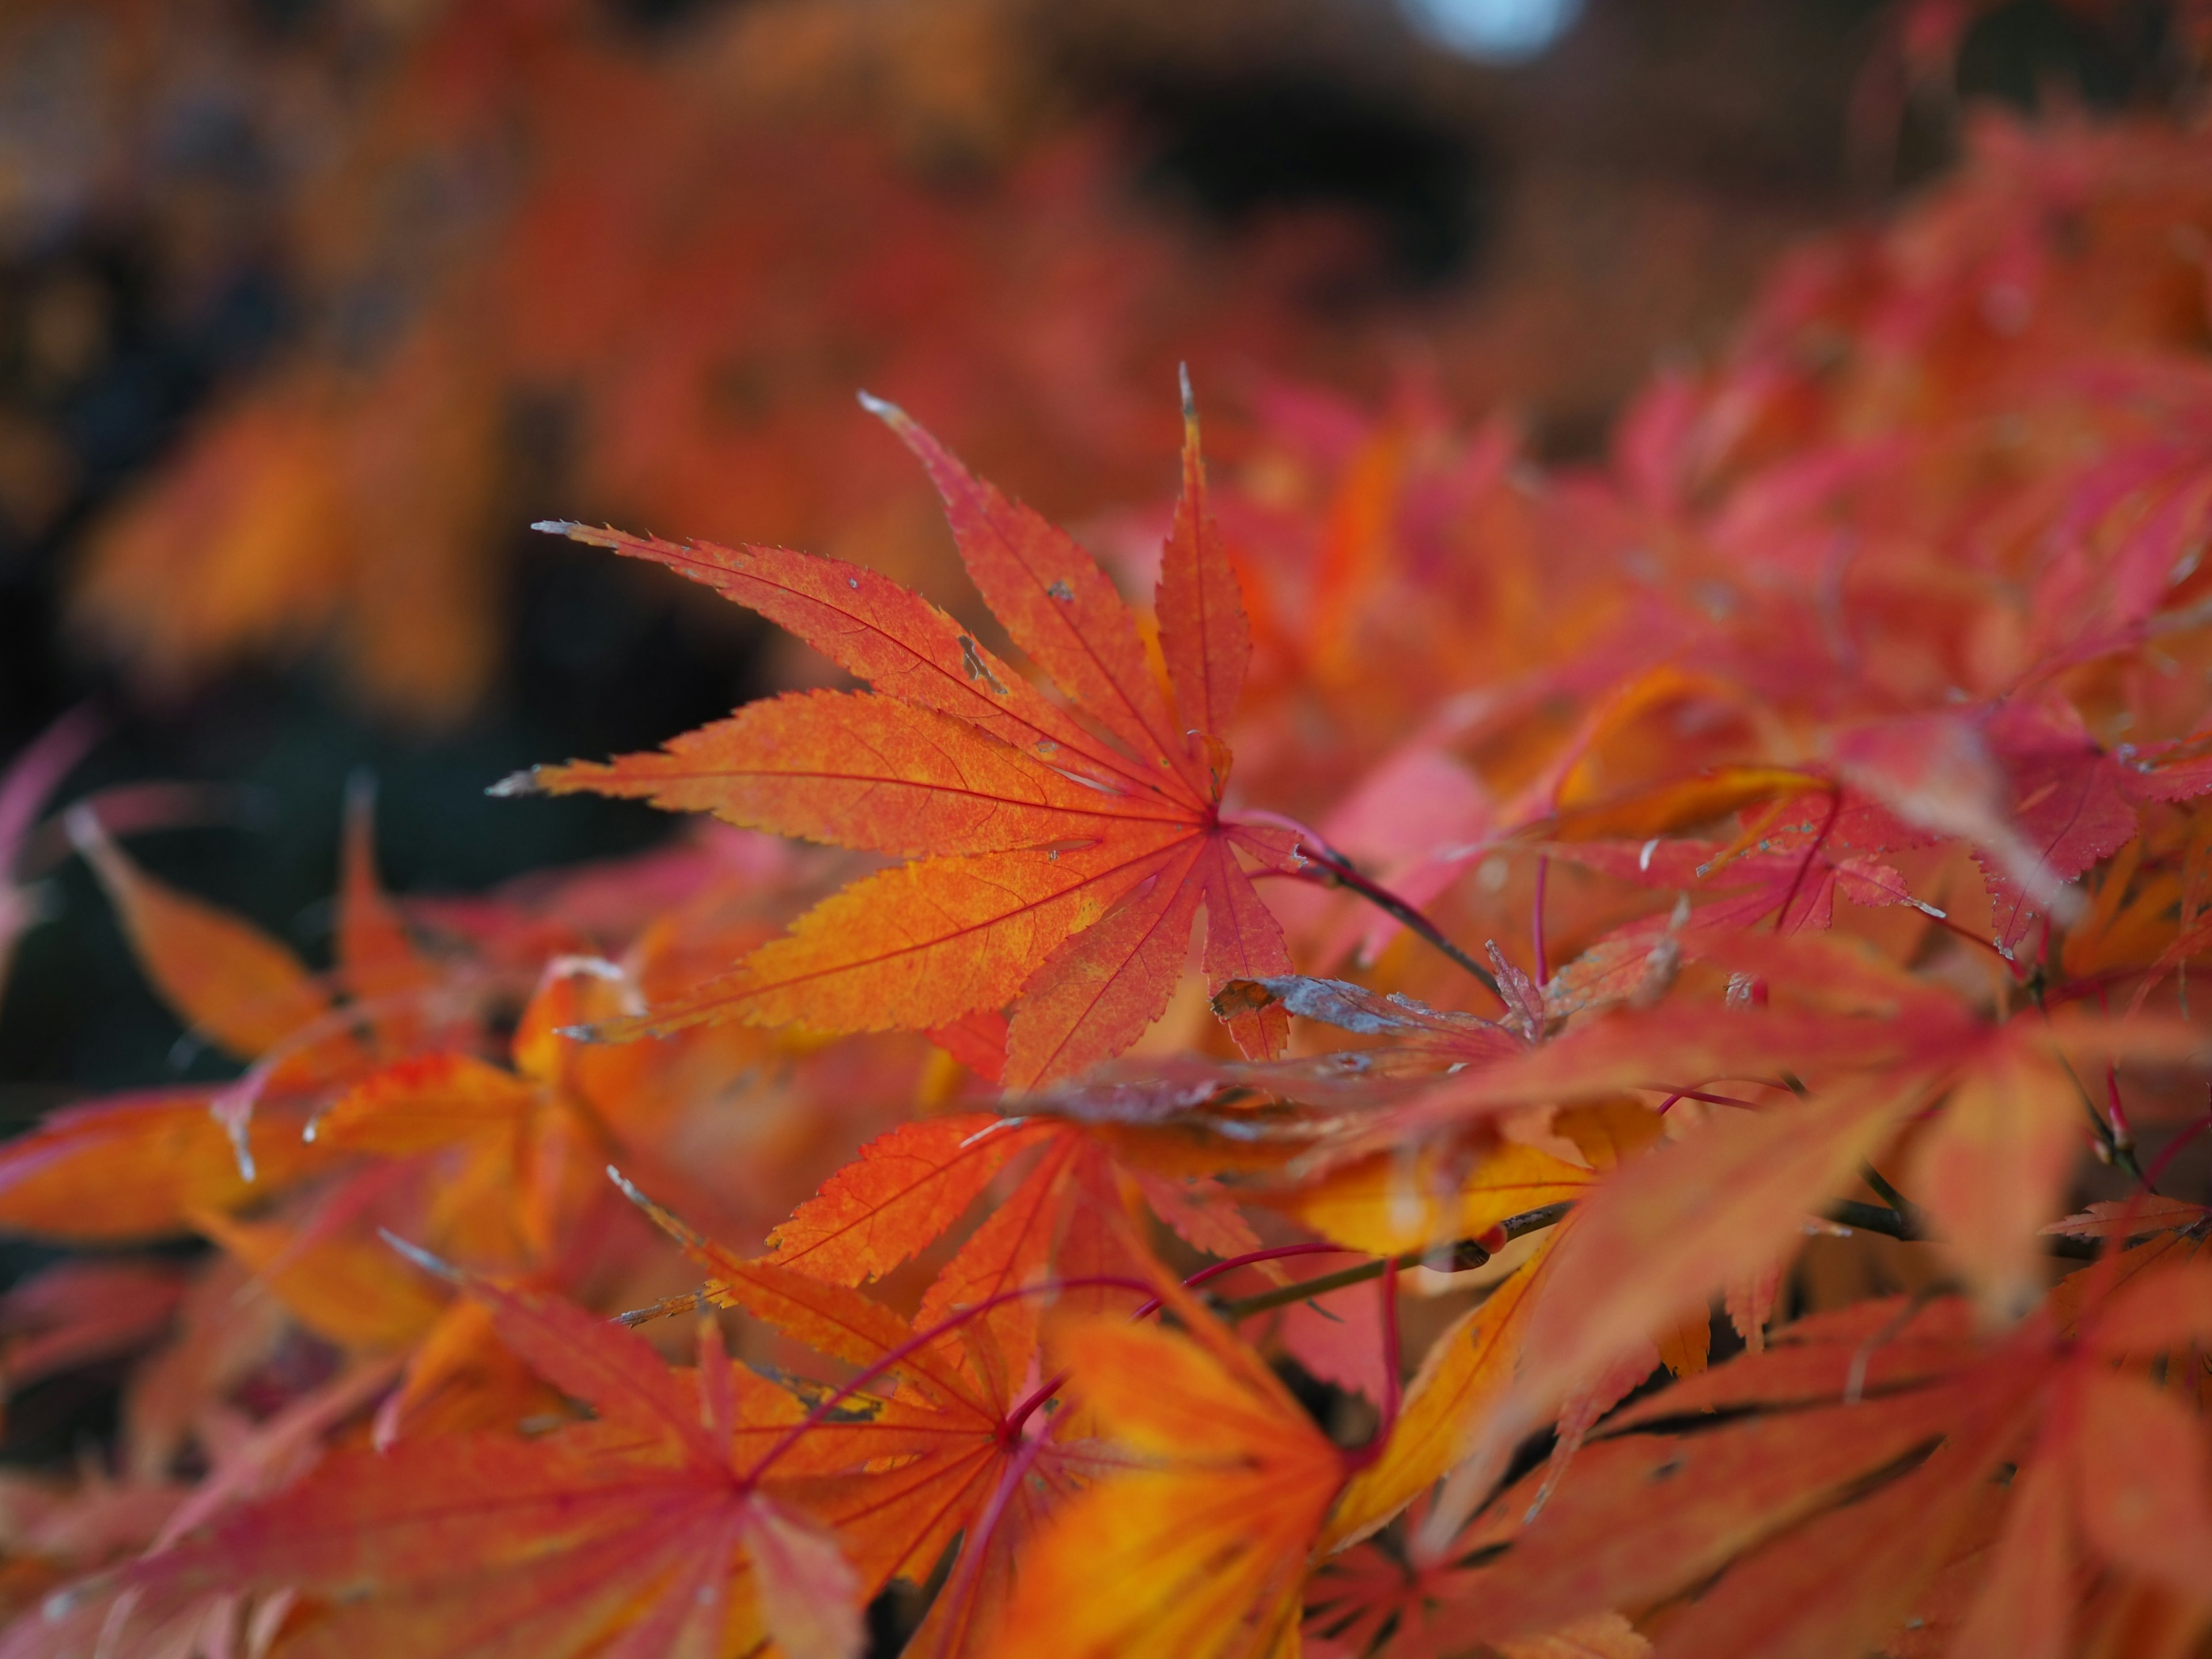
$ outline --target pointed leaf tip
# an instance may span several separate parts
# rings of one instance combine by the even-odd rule
[[[535,531],[553,535],[569,536],[583,526],[574,521],[549,519],[533,521],[530,527]]]
[[[635,1185],[615,1165],[611,1164],[604,1167],[606,1176],[629,1201],[642,1207],[649,1206],[651,1202]]]
[[[1178,374],[1182,413],[1186,422],[1194,423],[1196,419],[1195,402],[1188,362],[1178,362]]]
[[[506,799],[540,793],[537,775],[538,769],[533,766],[515,771],[487,787],[484,793],[489,797]]]
[[[623,1176],[616,1166],[607,1165],[606,1175],[627,1200],[661,1231],[696,1257],[714,1254],[717,1249],[675,1212],[652,1198]],[[668,1310],[678,1298],[654,1304],[655,1309]]]
[[[64,816],[64,823],[70,842],[80,854],[88,858],[94,857],[97,849],[104,849],[108,841],[105,830],[90,802],[80,801],[70,808]]]
[[[463,1283],[465,1276],[459,1269],[432,1253],[398,1236],[388,1229],[379,1227],[378,1233],[387,1245],[424,1272],[456,1285]]]
[[[864,389],[856,393],[859,403],[867,412],[890,423],[896,425],[908,419],[904,412],[897,404],[877,397]]]

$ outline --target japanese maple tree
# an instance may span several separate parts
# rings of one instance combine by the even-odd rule
[[[117,800],[92,797],[47,827],[91,862],[155,988],[239,1076],[72,1106],[0,1151],[0,1226],[74,1246],[197,1237],[206,1252],[64,1261],[0,1297],[11,1385],[134,1355],[115,1445],[71,1477],[6,1477],[0,1655],[780,1655],[1443,1659],[1443,1656],[2193,1656],[2212,1641],[2212,1209],[2202,1201],[2212,1040],[2190,1004],[2212,918],[2212,137],[2202,125],[1990,121],[1957,173],[1890,223],[1824,241],[1784,265],[1718,362],[1659,376],[1625,415],[1604,463],[1539,472],[1506,427],[1262,398],[1240,469],[1208,480],[1190,394],[1156,576],[1124,547],[1108,563],[967,469],[902,410],[867,399],[936,484],[965,568],[1009,647],[867,566],[800,551],[541,526],[699,582],[785,628],[861,684],[770,696],[649,753],[538,766],[495,793],[623,795],[700,817],[668,850],[471,900],[393,897],[379,885],[366,804],[351,817],[330,971],[138,866]],[[5,936],[34,920],[22,867],[83,732],[64,728],[0,781]]]

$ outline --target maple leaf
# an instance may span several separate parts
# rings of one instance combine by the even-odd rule
[[[1702,1264],[1681,1285],[1640,1285],[1666,1308],[1757,1265],[1797,1214],[1833,1188],[1905,1109],[1942,1103],[1934,1125],[1915,1142],[1907,1183],[1992,1309],[2019,1311],[2033,1298],[2036,1229],[2051,1218],[2076,1140],[2082,1097],[2076,1066],[2133,1057],[2157,1063],[2200,1057],[2202,1036],[2185,1023],[2099,1021],[2063,1009],[2047,1020],[1984,1023],[1956,999],[1840,941],[1757,934],[1715,945],[1724,963],[1761,978],[1774,996],[1771,1007],[1629,1010],[1594,1021],[1522,1057],[1448,1079],[1362,1128],[1352,1148],[1387,1146],[1409,1132],[1469,1125],[1518,1106],[1642,1091],[1673,1097],[1739,1079],[1792,1076],[1831,1103],[1804,1117],[1795,1133],[1771,1127],[1717,1137],[1674,1156],[1676,1182],[1623,1171],[1619,1237],[1590,1267],[1592,1291],[1665,1261]],[[1788,1113],[1789,1091],[1761,1081],[1719,1103]],[[1697,1193],[1764,1213],[1747,1232],[1711,1226],[1719,1212],[1699,1206]],[[1664,1234],[1670,1247],[1653,1257],[1642,1249]],[[1589,1233],[1593,1252],[1611,1228]]]
[[[1430,1346],[1377,1459],[1352,1478],[1330,1516],[1323,1540],[1326,1547],[1337,1549],[1374,1532],[1473,1453],[1479,1424],[1510,1385],[1553,1237],[1539,1241],[1535,1252],[1483,1302],[1453,1322]]]
[[[1550,854],[1645,888],[1678,892],[1695,888],[1729,896],[1700,908],[1674,930],[1689,954],[1699,935],[1745,931],[1765,921],[1784,934],[1831,927],[1838,894],[1869,908],[1904,902],[1918,907],[1897,869],[1853,847],[1871,831],[1880,836],[1887,827],[1894,843],[1911,839],[1894,826],[1869,825],[1870,806],[1840,792],[1824,805],[1817,799],[1799,822],[1759,828],[1754,851],[1746,847],[1749,834],[1732,845],[1684,838],[1651,839],[1640,843],[1601,841],[1553,843]]]
[[[341,1005],[288,949],[246,921],[149,877],[115,845],[103,814],[81,803],[66,818],[69,832],[111,896],[149,979],[190,1028],[252,1065],[233,1085],[125,1095],[65,1109],[0,1152],[0,1224],[69,1237],[121,1239],[186,1230],[197,1214],[229,1211],[332,1164],[327,1151],[302,1141],[301,1133],[330,1091],[371,1072],[376,1064],[450,1031],[465,1018],[427,1017],[441,984],[376,881],[366,801],[359,799],[350,816],[346,865],[337,908],[340,978],[351,999]]]
[[[851,1286],[833,1283],[770,1261],[748,1261],[701,1236],[632,1189],[631,1196],[712,1275],[702,1293],[713,1302],[742,1310],[817,1352],[860,1369],[855,1382],[827,1396],[802,1433],[787,1432],[757,1449],[817,1479],[811,1498],[817,1514],[834,1526],[868,1594],[881,1589],[894,1576],[921,1582],[959,1539],[952,1574],[915,1639],[918,1654],[968,1654],[997,1626],[1017,1553],[1080,1480],[1115,1465],[1108,1449],[1086,1444],[1071,1431],[1076,1414],[1047,1410],[1061,1383],[1052,1379],[1031,1386],[1036,1321],[1033,1297],[1059,1222],[1054,1199],[1065,1182],[1095,1177],[1086,1196],[1092,1218],[1113,1225],[1101,1214],[1094,1165],[1086,1172],[1077,1138],[1066,1136],[1024,1186],[955,1256],[923,1299],[920,1328]],[[1068,1283],[1057,1292],[1076,1301],[1075,1286],[1108,1280],[1142,1293],[1126,1244],[1113,1255],[1094,1243],[1089,1263],[1074,1261],[1065,1239],[1060,1265]],[[886,1376],[905,1386],[888,1399],[864,1392],[864,1385]]]
[[[438,977],[418,950],[404,920],[378,878],[374,832],[374,789],[366,776],[357,777],[349,787],[335,929],[337,957],[343,988],[368,1024],[377,1049],[384,1055],[409,1052],[429,1036],[424,1004]]]
[[[289,950],[245,921],[147,876],[116,847],[95,813],[80,807],[69,818],[71,835],[112,899],[150,979],[194,1031],[243,1060],[258,1060],[273,1051],[283,1054],[283,1081],[313,1084],[360,1066],[362,1057],[349,1031],[331,1023],[331,999]]]
[[[2094,745],[2060,743],[2057,752],[2009,707],[1984,720],[1954,714],[1922,714],[1846,729],[1833,738],[1838,771],[1912,826],[1969,841],[1984,863],[1999,908],[1999,943],[2008,952],[2026,927],[2026,907],[2030,902],[2063,921],[2079,912],[2076,896],[2060,884],[2128,837],[2133,810],[2120,801],[2092,766],[2070,789],[2051,774],[2063,764],[2096,759]],[[2002,763],[2001,750],[2009,744],[2019,755],[2010,775]],[[2111,820],[2113,809],[2124,815],[2125,827],[2116,829]],[[2015,795],[2016,778],[2028,781]],[[2015,816],[2014,801],[2028,817]]]
[[[616,1076],[574,1063],[580,1044],[559,1036],[560,1030],[635,1001],[635,991],[605,964],[573,958],[550,963],[514,1031],[512,1071],[459,1052],[422,1053],[363,1077],[313,1121],[307,1133],[319,1146],[393,1161],[437,1154],[441,1159],[426,1222],[433,1247],[473,1267],[551,1264],[592,1207],[614,1201],[597,1173],[611,1158],[673,1182],[688,1198],[694,1185],[672,1176],[623,1129],[646,1105],[656,1080],[645,1067],[617,1060]]]
[[[1139,1455],[1143,1467],[1105,1478],[1066,1504],[1027,1557],[994,1654],[1006,1657],[1047,1650],[1090,1659],[1127,1654],[1190,1655],[1195,1659],[1273,1654],[1297,1620],[1305,1557],[1345,1477],[1345,1462],[1263,1362],[1170,1280],[1158,1292],[1184,1326],[1180,1334],[1097,1316],[1066,1326],[1054,1346],[1113,1438]]]
[[[908,1124],[871,1143],[769,1236],[773,1251],[764,1262],[842,1285],[857,1285],[877,1276],[939,1238],[1009,1158],[1027,1147],[1045,1144],[1045,1153],[939,1271],[925,1293],[915,1317],[925,1329],[959,1322],[963,1309],[984,1308],[981,1325],[951,1348],[954,1365],[1003,1411],[1014,1409],[1014,1393],[1035,1352],[1038,1307],[1022,1293],[1040,1285],[1058,1243],[1073,1257],[1074,1240],[1062,1237],[1067,1223],[1107,1179],[1103,1156],[1077,1131],[1049,1122],[1026,1123],[965,1115],[931,1124]]]
[[[1663,375],[1624,420],[1610,459],[1537,476],[1504,421],[1463,437],[1413,387],[1381,416],[1281,386],[1258,393],[1249,490],[1207,495],[1192,433],[1151,626],[1067,538],[976,479],[897,410],[1013,661],[884,576],[835,561],[564,529],[712,585],[817,644],[872,689],[772,698],[649,756],[544,769],[537,781],[721,816],[676,852],[475,899],[392,905],[375,887],[365,800],[349,812],[331,974],[138,870],[104,800],[73,821],[158,989],[249,1070],[234,1086],[90,1103],[0,1152],[0,1224],[93,1243],[194,1227],[222,1248],[202,1264],[64,1268],[0,1306],[15,1382],[178,1331],[131,1382],[118,1484],[94,1472],[9,1482],[0,1653],[849,1651],[860,1606],[896,1580],[938,1588],[908,1651],[935,1659],[1071,1650],[1431,1659],[1443,1656],[2184,1653],[2204,1633],[2212,1313],[2203,1206],[2154,1193],[2203,1121],[2185,975],[2212,944],[2212,642],[2202,263],[2174,239],[2212,207],[2199,132],[1980,125],[1962,179],[1790,268],[1710,370]],[[523,358],[623,410],[586,447],[658,514],[711,524],[757,495],[779,533],[834,479],[843,519],[882,487],[864,463],[777,420],[726,444],[689,430],[709,337],[659,325],[799,245],[692,233],[573,234],[643,197],[617,149],[585,190],[537,197],[502,295],[528,315],[448,376],[462,313],[432,301],[380,368],[303,361],[185,453],[181,490],[95,555],[90,591],[170,661],[327,613],[386,684],[433,692],[489,641],[452,532],[480,505],[497,386]],[[1229,807],[1231,720],[1242,788],[1311,817],[1400,890],[1315,842],[1305,872],[1382,903],[1387,926],[1301,889],[1279,910],[1305,953],[1375,968],[1374,985],[1298,977],[1252,875],[1296,875],[1299,833]],[[744,1340],[817,1376],[731,1368],[711,1328],[681,1373],[556,1294],[740,1310]],[[457,51],[465,87],[557,58],[623,131],[672,136],[646,82],[562,53]],[[1203,908],[1206,987],[1245,1057],[1220,1058],[1134,1040],[1170,998]],[[694,1284],[596,1179],[607,1157],[761,1261],[666,1224],[699,1265]],[[0,787],[0,934],[40,849],[22,836],[69,732]],[[1340,1452],[1282,1386],[1280,1350],[1376,1406],[1376,1435]],[[531,1285],[453,1295],[374,1241],[378,1221]],[[1493,1022],[1387,951],[1401,926],[1437,944],[1505,1004]],[[2087,1138],[2147,1189],[2054,1223]],[[755,829],[894,860],[772,936],[833,867]],[[429,30],[442,47],[560,41],[561,7]],[[1399,1283],[1430,1252],[1542,1231],[1516,1267]],[[974,373],[957,331],[886,371],[903,388]],[[917,247],[950,221],[878,216],[894,195],[821,196]],[[1210,1264],[1176,1285],[1139,1228],[1143,1206]],[[1352,1030],[1367,1047],[1282,1058],[1292,1018]],[[750,197],[809,209],[820,171],[793,166]],[[503,1064],[477,1003],[528,1001]],[[623,1034],[727,1019],[668,1043],[586,1044],[579,1029]],[[1279,1282],[1210,1305],[1188,1288],[1239,1271]],[[453,935],[465,969],[416,951],[410,922]],[[401,563],[371,554],[428,494]],[[1747,1350],[1714,1362],[1717,1296]],[[1883,1238],[1800,1238],[1824,1212]],[[1401,1328],[1439,1333],[1407,1376]],[[1852,1303],[1877,1276],[1917,1295]]]
[[[2060,709],[2015,704],[2005,707],[1990,724],[1990,738],[2014,792],[2012,816],[2043,870],[2057,881],[2069,881],[2136,837],[2139,816],[2127,788],[2135,775],[2093,742],[2069,706]],[[2039,914],[2029,890],[2014,873],[1984,858],[1998,943],[2008,951],[2018,944]]]
[[[916,1317],[924,1327],[1038,1281],[1055,1252],[1065,1261],[1088,1256],[1088,1268],[1110,1269],[1127,1250],[1102,1235],[1102,1218],[1121,1207],[1124,1188],[1134,1189],[1158,1218],[1194,1248],[1224,1258],[1260,1249],[1259,1240],[1216,1182],[1185,1170],[1182,1181],[1115,1158],[1096,1138],[1076,1126],[1046,1116],[1017,1120],[965,1113],[956,1117],[908,1123],[872,1140],[770,1234],[769,1262],[838,1284],[858,1285],[878,1277],[942,1237],[1012,1158],[1036,1149],[1042,1152],[946,1264],[925,1294]],[[987,1316],[998,1341],[983,1351],[988,1363],[1007,1363],[1018,1374],[1033,1348],[1036,1307],[1018,1298]]]
[[[1015,642],[1107,736],[1094,735],[928,604],[862,567],[781,550],[682,545],[565,524],[544,527],[674,568],[785,626],[878,689],[873,693],[802,693],[757,704],[652,754],[519,774],[511,788],[640,796],[672,808],[712,811],[732,823],[916,859],[834,895],[722,977],[610,1032],[664,1031],[712,1018],[842,1031],[945,1026],[979,1010],[1012,1003],[1005,1082],[1018,1090],[1069,1074],[1124,1048],[1165,1008],[1200,907],[1206,915],[1206,970],[1213,986],[1288,971],[1285,939],[1237,860],[1237,848],[1272,868],[1299,866],[1293,836],[1223,816],[1228,731],[1250,653],[1249,623],[1206,504],[1194,416],[1187,417],[1182,494],[1164,554],[1157,609],[1169,688],[1153,678],[1133,616],[1086,553],[1033,513],[980,481],[896,409],[872,404],[922,459],[942,497],[969,573]],[[1276,1053],[1286,1030],[1281,1013],[1260,1009],[1229,1022],[1247,1054]]]
[[[404,1267],[377,1237],[316,1226],[313,1221],[296,1226],[210,1214],[200,1218],[197,1225],[207,1238],[247,1267],[300,1325],[343,1349],[375,1354],[404,1352],[426,1339],[446,1307],[441,1291]]]
[[[1788,1341],[1759,1356],[1743,1357],[1622,1414],[1586,1448],[1538,1513],[1529,1509],[1541,1470],[1500,1494],[1471,1528],[1449,1537],[1452,1559],[1496,1551],[1455,1584],[1468,1633],[1492,1640],[1535,1635],[1598,1611],[1644,1607],[1772,1541],[1836,1518],[1867,1517],[1863,1507],[1841,1508],[1887,1469],[1897,1496],[1875,1508],[1876,1534],[1895,1535],[1915,1505],[1948,1500],[1955,1510],[2019,1432],[2033,1385],[1979,1356],[1954,1324],[1917,1330],[1877,1304],[1791,1328]],[[1852,1557],[1828,1556],[1832,1595],[1850,1601],[1874,1594],[1900,1619],[1914,1585],[1897,1582],[1899,1562],[1872,1559],[1863,1548]],[[1802,1599],[1784,1616],[1814,1632],[1833,1626],[1832,1653],[1854,1650],[1836,1602]],[[1724,1401],[1739,1412],[1704,1432],[1673,1432],[1668,1426]],[[1949,1433],[1961,1437],[1961,1456],[1916,1467],[1916,1457]],[[1619,1501],[1625,1489],[1667,1492],[1642,1520]],[[1712,1651],[1752,1652],[1759,1649],[1717,1643]],[[1861,1636],[1878,1638],[1887,1627],[1880,1619]],[[1862,1389],[1848,1392],[1856,1360]],[[1724,1577],[1719,1594],[1732,1598],[1735,1587]]]
[[[1323,1659],[1452,1659],[1467,1650],[1458,1603],[1464,1570],[1452,1562],[1409,1559],[1401,1549],[1370,1543],[1322,1561],[1308,1585],[1303,1652]],[[1602,1613],[1573,1621],[1545,1636],[1504,1640],[1487,1644],[1504,1659],[1647,1659],[1652,1645],[1620,1613]]]
[[[1643,1607],[1696,1584],[1664,1629],[1660,1651],[1725,1655],[1859,1653],[1904,1624],[1948,1555],[1995,1501],[2009,1514],[1960,1620],[1956,1651],[2059,1653],[2070,1564],[2078,1549],[2201,1601],[2201,1562],[2212,1557],[2212,1504],[2204,1496],[2208,1448],[2201,1428],[2172,1397],[2112,1362],[2200,1344],[2212,1330],[2212,1271],[2166,1262],[2097,1300],[2069,1340],[2041,1316],[1992,1346],[1976,1341],[1958,1304],[1871,1303],[1788,1326],[1765,1352],[1741,1357],[1615,1415],[1539,1512],[1528,1508],[1529,1480],[1501,1494],[1468,1530],[1422,1544],[1473,1565],[1450,1577],[1449,1603],[1489,1640],[1534,1632],[1599,1608]],[[1620,1498],[1664,1482],[1663,1524],[1644,1522]],[[2037,1447],[2008,1492],[1990,1478],[2026,1442]],[[2112,1284],[2118,1265],[2106,1262],[2075,1277]]]
[[[2069,1343],[2039,1356],[2046,1395],[2037,1440],[2017,1479],[2002,1533],[1994,1545],[1981,1589],[1961,1618],[1954,1650],[1971,1656],[2018,1654],[2034,1659],[2063,1652],[2069,1612],[2065,1587],[2083,1556],[2096,1558],[2112,1571],[2150,1581],[2191,1608],[2200,1622],[2206,1613],[2203,1567],[2212,1554],[2212,1444],[2182,1389],[2143,1375],[2130,1364],[2159,1355],[2201,1354],[2212,1342],[2212,1271],[2200,1262],[2164,1261],[2119,1281],[2122,1268],[2110,1259],[2075,1276],[2095,1300]]]
[[[1700,1133],[1634,1160],[1583,1194],[1571,1225],[1563,1230],[1541,1308],[1527,1334],[1520,1386],[1534,1396],[1588,1376],[1655,1335],[1668,1319],[1695,1314],[1700,1325],[1711,1293],[1759,1269],[1826,1201],[1849,1188],[1918,1096],[1883,1082],[1751,1115],[1723,1109]]]
[[[247,1152],[259,1181],[249,1181],[241,1170],[234,1139],[215,1115],[223,1091],[214,1087],[189,1087],[115,1096],[52,1112],[35,1127],[0,1147],[0,1228],[58,1240],[118,1243],[187,1232],[194,1213],[231,1211],[331,1164],[330,1154],[301,1139],[313,1103],[292,1099],[265,1106],[246,1131]]]
[[[325,1598],[300,1634],[303,1651],[471,1654],[495,1650],[561,1655],[604,1651],[611,1640],[641,1653],[703,1656],[749,1648],[769,1635],[794,1659],[849,1659],[861,1646],[854,1576],[816,1522],[744,1471],[741,1428],[769,1433],[798,1419],[799,1402],[725,1358],[712,1325],[702,1324],[697,1372],[687,1382],[635,1335],[557,1300],[476,1283],[468,1291],[488,1306],[502,1338],[567,1395],[592,1407],[596,1419],[531,1440],[490,1435],[434,1439],[332,1456],[306,1482],[143,1561],[133,1575],[147,1615],[205,1588],[273,1593],[289,1589]]]

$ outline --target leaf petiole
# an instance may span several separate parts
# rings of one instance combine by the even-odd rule
[[[1395,1256],[1376,1258],[1341,1270],[1216,1304],[1215,1314],[1229,1322],[1377,1278],[1397,1270],[1418,1267],[1441,1267],[1447,1271],[1467,1271],[1484,1265],[1496,1252],[1486,1243],[1462,1239],[1450,1245],[1407,1251]],[[1492,1231],[1499,1244],[1558,1224],[1573,1206],[1572,1200],[1565,1200],[1505,1218]]]
[[[1492,972],[1454,943],[1418,908],[1357,871],[1347,860],[1308,849],[1310,867],[1292,878],[1327,887],[1340,887],[1350,890],[1382,911],[1450,958],[1484,985],[1504,1005],[1506,1001]]]

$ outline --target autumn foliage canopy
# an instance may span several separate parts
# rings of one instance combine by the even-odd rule
[[[1502,421],[1468,429],[1417,396],[1380,415],[1279,388],[1212,473],[1200,441],[1208,387],[1158,386],[1156,513],[1098,559],[932,437],[929,411],[861,399],[928,477],[981,606],[821,554],[548,521],[538,528],[702,584],[812,647],[846,681],[763,699],[651,752],[548,763],[494,785],[516,814],[582,791],[702,816],[670,849],[469,900],[393,897],[378,882],[370,802],[353,803],[329,970],[141,868],[95,805],[59,816],[178,1018],[240,1062],[234,1078],[76,1104],[0,1151],[0,1226],[79,1248],[0,1303],[10,1386],[135,1352],[112,1468],[13,1485],[3,1656],[854,1656],[910,1626],[909,1655],[1435,1659],[1448,1656],[2188,1656],[2212,1637],[2212,1212],[2174,1186],[2207,1114],[2212,1042],[2191,1006],[2212,918],[2212,140],[2202,127],[1989,119],[1960,168],[1886,226],[1817,243],[1782,264],[1718,362],[1657,376],[1622,417],[1603,464],[1540,471]],[[84,739],[58,727],[0,789],[0,878]],[[210,1252],[124,1251],[193,1235]]]

